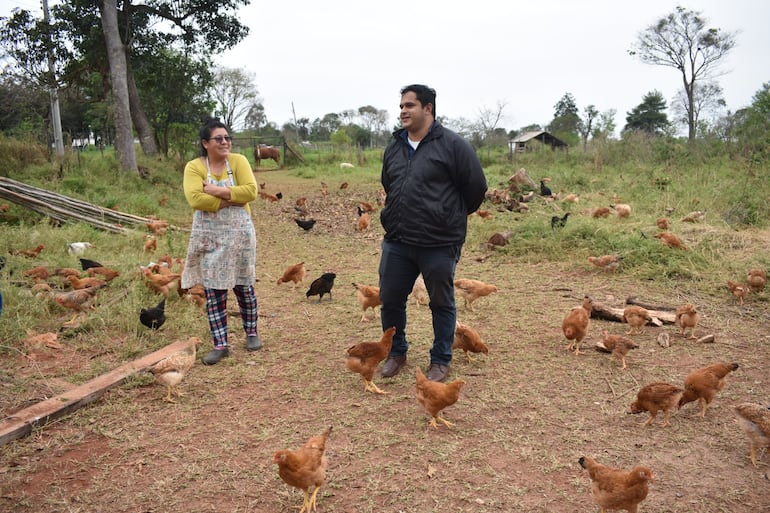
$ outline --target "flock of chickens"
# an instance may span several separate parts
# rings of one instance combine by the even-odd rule
[[[643,425],[649,427],[661,411],[664,416],[662,427],[670,425],[670,413],[695,400],[699,403],[702,417],[717,394],[725,387],[727,376],[740,367],[737,363],[718,362],[689,372],[681,386],[662,382],[653,382],[641,387],[627,413],[649,413]],[[82,271],[75,269],[48,269],[44,266],[29,268],[23,275],[36,281],[33,292],[52,298],[60,306],[76,311],[70,323],[93,307],[97,292],[121,273],[81,257]],[[592,495],[602,510],[619,509],[634,513],[648,494],[649,484],[654,478],[653,470],[641,464],[627,471],[604,465],[585,455],[578,462],[590,475]],[[325,443],[333,430],[331,426],[294,450],[278,450],[272,457],[284,482],[303,491],[304,497],[300,513],[315,511],[319,489],[325,481],[326,468]],[[141,273],[146,286],[162,297],[157,305],[141,309],[138,320],[150,329],[159,329],[165,322],[165,305],[171,290],[199,305],[206,303],[202,289],[181,290],[179,282],[182,260],[169,258],[142,268]],[[388,394],[373,382],[378,365],[389,355],[395,331],[392,327],[384,331],[379,341],[357,343],[346,350],[346,367],[360,376],[366,392]],[[429,426],[438,430],[440,423],[450,428],[453,424],[441,416],[441,412],[458,401],[464,381],[459,379],[446,383],[430,382],[418,367],[415,373],[415,399],[430,417]],[[630,305],[624,309],[622,320],[630,326],[625,335],[611,334],[605,329],[595,348],[618,358],[624,370],[628,367],[627,354],[640,346],[630,336],[643,333],[645,325],[653,320],[650,313],[642,306]],[[182,396],[179,385],[196,360],[196,348],[202,341],[194,337],[187,341],[184,348],[147,369],[166,389],[165,401],[174,402],[173,396]],[[749,440],[751,464],[757,466],[757,451],[770,447],[770,408],[752,403],[742,403],[734,407]],[[570,310],[562,320],[562,331],[569,344],[566,348],[578,355],[591,326],[592,300],[586,297],[581,305]],[[475,329],[458,321],[453,348],[462,351],[470,363],[473,354],[488,354],[489,350]],[[495,285],[461,277],[455,281],[455,287],[470,312],[474,301],[499,291]],[[767,278],[763,270],[751,269],[745,283],[728,281],[727,286],[742,305],[749,292],[761,292]],[[362,309],[361,322],[368,321],[367,312],[380,306],[378,287],[352,282],[357,299]],[[685,338],[688,328],[692,339],[700,315],[693,304],[684,304],[676,310],[676,323]],[[319,304],[326,294],[331,301],[336,274],[327,272],[312,281],[306,293],[307,299],[317,295]],[[292,291],[304,283],[307,272],[303,261],[287,268],[275,284],[291,283]],[[615,273],[624,258],[620,255],[589,256],[588,262],[604,270]],[[660,218],[657,224],[662,231],[655,235],[672,248],[687,249],[668,229],[667,218]],[[144,250],[151,252],[157,249],[155,235],[161,234],[169,226],[160,222],[148,227],[153,234],[147,237]],[[423,305],[429,301],[424,282],[419,276],[411,293],[416,304]],[[495,233],[485,245],[490,249],[507,244],[512,232]],[[52,276],[61,276],[72,289],[67,291],[54,291],[45,281]],[[40,244],[34,248],[14,251],[14,255],[37,258],[46,246]],[[73,243],[68,246],[69,254],[79,256],[92,247],[90,243]],[[294,222],[306,231],[310,230],[316,222],[303,214]],[[368,228],[368,211],[358,206],[359,230]],[[568,220],[569,213],[551,219],[552,230],[564,227]],[[615,203],[611,208],[621,217],[630,215],[630,206]],[[610,214],[610,208],[598,208],[593,217],[603,217]],[[551,192],[541,181],[541,195]]]

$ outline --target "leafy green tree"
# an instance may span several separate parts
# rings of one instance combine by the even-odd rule
[[[701,13],[677,6],[675,11],[663,17],[640,33],[633,48],[629,51],[630,55],[638,57],[644,63],[675,68],[681,74],[687,106],[688,140],[694,142],[696,135],[696,84],[711,77],[717,69],[720,62],[736,45],[735,34],[728,32],[724,32],[717,28],[707,28],[708,19],[702,17]]]
[[[615,109],[609,109],[609,110],[601,112],[598,119],[594,125],[592,132],[592,137],[596,139],[607,139],[613,134],[616,128],[615,117],[617,113]]]
[[[330,140],[331,134],[337,131],[342,125],[339,114],[334,113],[328,113],[322,117],[324,118],[317,118],[311,125],[310,141],[326,141]]]
[[[142,66],[135,71],[136,82],[141,96],[141,100],[150,122],[159,150],[166,156],[180,144],[172,139],[185,132],[179,130],[181,125],[189,125],[196,129],[206,117],[215,110],[215,101],[208,93],[213,82],[213,77],[207,62],[197,61],[188,56],[169,48],[164,49],[153,55],[141,56]]]
[[[203,59],[226,50],[241,41],[249,31],[235,16],[239,6],[248,4],[250,0],[198,0],[187,2],[175,0],[155,0],[134,5],[130,0],[103,0],[96,2],[89,0],[71,0],[52,7],[52,26],[60,37],[52,37],[57,56],[70,56],[64,62],[69,74],[98,69],[106,83],[109,71],[105,41],[112,41],[110,58],[120,60],[116,48],[120,46],[126,62],[125,69],[121,65],[117,73],[126,75],[112,77],[111,86],[121,85],[120,91],[112,90],[113,111],[124,111],[127,97],[130,114],[144,150],[152,139],[146,118],[142,120],[142,106],[134,73],[142,64],[138,56],[168,48],[172,48]],[[109,15],[109,26],[102,31],[102,14]],[[32,55],[37,58],[46,54],[35,51]],[[0,37],[6,34],[0,29]]]
[[[627,115],[624,131],[631,131],[636,130],[643,131],[653,134],[661,134],[668,128],[669,124],[666,112],[666,102],[662,94],[658,91],[652,91],[643,97],[642,103],[635,107]]]
[[[569,144],[574,144],[579,140],[578,133],[578,129],[580,122],[580,117],[578,113],[578,108],[575,99],[572,94],[568,92],[554,105],[554,117],[549,126],[549,131],[558,138]]]
[[[765,163],[770,156],[770,82],[766,82],[754,95],[750,106],[736,113],[734,117],[734,136],[740,152],[746,157],[757,163]]]

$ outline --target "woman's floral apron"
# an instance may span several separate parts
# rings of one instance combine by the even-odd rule
[[[199,283],[208,289],[228,290],[237,285],[250,286],[255,283],[256,247],[256,237],[255,230],[247,209],[240,206],[233,206],[218,210],[217,213],[195,210],[181,286],[187,289]],[[226,160],[227,178],[222,180],[215,180],[208,168],[207,179],[208,183],[224,186],[235,186],[235,181],[229,164]]]

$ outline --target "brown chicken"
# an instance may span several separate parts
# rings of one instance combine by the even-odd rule
[[[396,327],[389,327],[383,334],[380,342],[363,342],[350,347],[347,351],[347,357],[346,364],[348,369],[356,373],[360,374],[365,386],[365,390],[371,392],[379,394],[385,394],[390,393],[380,389],[374,384],[373,379],[375,369],[379,363],[386,359],[391,349],[392,345],[393,337],[396,331]]]
[[[182,276],[178,273],[174,273],[166,275],[152,273],[149,267],[142,268],[142,272],[146,286],[151,290],[157,293],[163,294],[164,298],[168,298],[169,293],[173,286],[175,280]]]
[[[597,267],[605,271],[612,271],[614,274],[623,259],[623,255],[605,255],[600,257],[589,256],[588,261]]]
[[[629,324],[629,330],[625,334],[644,334],[644,327],[647,322],[652,320],[648,310],[640,306],[634,305],[629,305],[624,308],[623,315],[623,321]]]
[[[619,218],[628,218],[631,214],[631,206],[627,204],[615,204],[609,206],[614,209],[616,214]]]
[[[147,252],[153,252],[157,250],[157,238],[154,236],[147,236],[144,245],[144,251]]]
[[[169,356],[159,361],[148,369],[155,377],[156,381],[166,386],[167,392],[165,400],[172,403],[176,401],[171,397],[173,392],[178,398],[184,395],[179,389],[179,385],[187,372],[191,369],[195,362],[196,358],[197,346],[202,343],[201,339],[195,337],[191,337],[184,348]]]
[[[361,211],[357,221],[357,225],[356,226],[358,231],[364,231],[368,229],[371,223],[371,219],[369,214],[365,212]]]
[[[469,326],[459,322],[457,322],[452,349],[461,349],[464,353],[469,363],[473,361],[473,359],[469,353],[481,353],[488,355],[489,351],[488,347],[483,342],[478,332]]]
[[[480,217],[485,220],[490,220],[494,217],[492,213],[487,210],[481,209],[480,209],[476,211],[476,214]]]
[[[669,419],[671,410],[678,409],[679,402],[685,390],[664,382],[655,382],[642,387],[638,392],[636,401],[631,404],[629,413],[633,414],[637,414],[645,411],[649,413],[649,418],[644,422],[643,426],[649,426],[655,419],[659,411],[664,412],[664,420],[662,426],[665,427],[670,425]]]
[[[766,282],[766,272],[762,269],[749,269],[747,276],[747,281],[748,285],[753,292],[758,293],[762,292],[765,286]]]
[[[200,307],[204,306],[207,300],[205,294],[205,290],[203,286],[198,284],[186,290],[181,297],[195,304]]]
[[[416,304],[421,305],[428,304],[429,298],[424,280],[421,274],[416,278],[411,294],[415,300]]]
[[[562,324],[562,328],[565,338],[571,342],[565,349],[575,352],[575,356],[581,354],[580,349],[580,344],[587,334],[590,324],[590,316],[592,309],[592,299],[586,296],[581,306],[573,308],[564,318]]]
[[[376,318],[376,307],[381,305],[379,294],[379,287],[359,284],[355,283],[351,284],[356,288],[356,296],[358,301],[361,305],[363,310],[360,322],[363,322],[367,320],[366,313],[367,309],[371,308]]]
[[[424,409],[427,413],[431,415],[430,425],[434,428],[438,429],[437,421],[441,422],[449,428],[455,424],[448,421],[441,416],[441,411],[457,402],[462,387],[466,382],[462,380],[455,380],[449,383],[445,383],[428,380],[419,367],[416,370],[416,400]]]
[[[736,298],[740,301],[740,305],[744,305],[745,298],[747,297],[749,291],[749,287],[743,284],[735,282],[728,280],[726,283],[727,287]]]
[[[34,279],[36,283],[40,281],[47,280],[50,276],[50,272],[47,267],[43,266],[38,266],[30,269],[26,271],[24,271],[23,275]]]
[[[331,426],[321,434],[310,438],[305,444],[295,450],[280,450],[274,453],[272,462],[278,465],[278,473],[282,480],[288,485],[303,491],[303,504],[298,513],[308,513],[312,510],[316,510],[317,496],[320,487],[325,483],[327,460],[325,453],[326,441],[332,430]],[[312,493],[308,490],[313,489]]]
[[[260,198],[264,199],[268,202],[276,202],[280,199],[277,196],[263,191],[259,191],[258,194]]]
[[[669,230],[670,226],[670,223],[668,218],[664,217],[661,217],[656,220],[656,225],[659,229],[664,230]]]
[[[294,290],[298,284],[302,284],[306,273],[304,262],[301,262],[290,266],[286,269],[281,277],[276,282],[277,285],[284,283],[292,282],[292,290]]]
[[[683,222],[696,223],[701,222],[705,219],[706,211],[692,211],[680,220]]]
[[[592,213],[592,217],[597,218],[604,218],[609,216],[611,212],[611,210],[607,207],[599,207],[595,209],[594,209]]]
[[[86,270],[87,276],[93,277],[96,275],[103,276],[104,280],[109,282],[121,274],[116,270],[104,267],[93,267]]]
[[[506,229],[506,231],[494,233],[486,242],[486,247],[491,250],[493,250],[497,247],[501,247],[507,245],[512,234],[512,231]]]
[[[757,467],[756,454],[757,450],[766,449],[770,449],[770,408],[759,404],[749,403],[741,403],[734,407],[739,419],[739,422],[749,440],[750,446],[750,458],[754,466]]]
[[[376,211],[376,209],[371,203],[364,201],[359,202],[359,206],[363,212],[372,213]]]
[[[168,221],[158,220],[154,220],[146,223],[146,225],[150,232],[156,235],[164,235],[167,230],[169,225]]]
[[[686,329],[690,327],[690,339],[695,339],[694,330],[699,320],[699,314],[695,306],[690,303],[681,306],[676,309],[676,318],[675,316],[676,323],[681,329],[681,336],[685,338]]]
[[[22,256],[30,258],[37,258],[42,251],[46,246],[42,244],[38,244],[35,248],[29,249],[14,250],[10,252],[13,255],[18,256]]]
[[[76,313],[68,323],[72,323],[80,314],[85,313],[88,309],[92,309],[96,296],[97,292],[102,286],[93,287],[61,293],[55,293],[53,297],[55,302],[64,307],[75,311]]]
[[[472,304],[477,298],[486,296],[494,292],[499,292],[498,287],[494,285],[485,283],[481,281],[470,279],[458,279],[454,281],[454,285],[458,290],[465,302],[465,307],[471,311],[473,311]]]
[[[54,270],[54,274],[58,276],[61,276],[66,278],[67,276],[72,275],[79,277],[81,272],[77,269],[73,268],[57,268]]]
[[[670,232],[665,231],[663,232],[659,232],[654,235],[654,237],[660,239],[662,243],[670,247],[678,249],[686,250],[687,248],[678,237],[674,234]]]
[[[106,285],[106,281],[98,278],[93,277],[89,277],[79,278],[73,275],[69,275],[65,278],[71,283],[73,289],[77,290],[89,288],[94,287],[100,287]]]
[[[626,356],[630,350],[640,347],[631,339],[621,335],[610,335],[607,330],[602,330],[602,341],[596,343],[596,349],[603,352],[610,353],[621,361],[623,369],[627,369]]]
[[[637,513],[639,504],[647,497],[649,490],[649,482],[654,480],[653,471],[648,467],[641,465],[634,466],[630,471],[606,466],[599,463],[591,457],[583,456],[578,461],[583,468],[587,469],[592,482],[591,490],[594,500],[599,504],[601,513],[607,510],[625,510],[631,513]]]
[[[735,363],[729,363],[720,362],[692,371],[686,377],[684,381],[684,393],[679,402],[679,408],[690,402],[698,400],[701,405],[701,411],[700,416],[704,418],[707,409],[717,393],[725,387],[726,383],[726,378],[729,373],[739,368],[739,364]]]

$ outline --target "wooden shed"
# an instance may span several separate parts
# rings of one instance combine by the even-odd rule
[[[522,153],[533,150],[530,142],[536,141],[545,146],[550,146],[552,150],[558,149],[567,150],[568,144],[562,141],[546,131],[540,130],[538,131],[529,131],[521,134],[515,138],[509,141],[509,145],[510,153]]]

